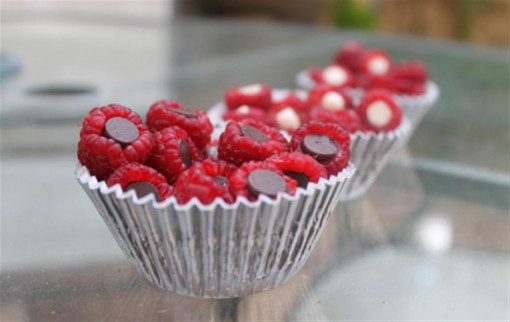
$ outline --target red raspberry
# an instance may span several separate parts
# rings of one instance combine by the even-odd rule
[[[322,69],[318,68],[309,68],[308,71],[308,73],[310,77],[315,83],[320,84],[318,83],[323,83],[322,74]]]
[[[387,75],[390,71],[392,66],[392,62],[388,55],[384,52],[379,50],[370,50],[365,52],[362,56],[360,60],[359,67],[359,72],[365,74],[369,74],[378,76]]]
[[[236,167],[223,161],[206,159],[202,162],[197,162],[189,169],[180,174],[175,184],[175,197],[180,204],[184,204],[195,197],[204,204],[210,204],[217,198],[221,198],[228,203],[233,203],[233,198],[229,189],[228,179]]]
[[[290,153],[282,153],[271,157],[266,160],[266,162],[271,163],[277,166],[279,170],[283,172],[283,173],[296,181],[298,186],[306,189],[308,182],[318,182],[320,178],[326,178],[327,172],[321,164],[311,157],[302,153],[296,152]]]
[[[407,63],[403,63],[399,65],[393,70],[391,74],[392,86],[393,91],[400,94],[416,95],[420,95],[424,93],[425,89],[425,84],[428,78],[428,74],[426,66],[420,62],[409,62]]]
[[[267,120],[267,123],[272,126],[289,131],[293,131],[306,121],[308,113],[308,110],[304,102],[294,93],[288,95],[284,98],[272,104]]]
[[[236,198],[242,196],[252,201],[257,200],[260,194],[266,195],[272,198],[276,198],[279,193],[284,192],[292,195],[296,192],[297,185],[296,181],[286,176],[274,165],[263,161],[261,162],[252,161],[244,164],[239,168],[233,172],[229,179],[230,188],[233,194]]]
[[[225,94],[225,103],[228,109],[233,110],[243,105],[254,106],[266,110],[270,108],[272,97],[271,89],[268,85],[262,84],[255,84],[241,87],[234,87],[228,90]]]
[[[363,96],[358,109],[358,113],[362,121],[366,128],[375,132],[390,131],[396,128],[400,125],[402,117],[401,109],[394,101],[389,92],[382,90],[374,90],[368,92]]]
[[[350,158],[350,138],[349,133],[344,130],[338,125],[331,123],[324,123],[312,121],[300,127],[294,134],[291,141],[291,150],[298,151],[309,155],[323,165],[327,171],[329,175],[335,175],[347,166]]]
[[[308,94],[307,103],[308,107],[312,108],[317,106],[329,110],[336,111],[340,110],[353,108],[352,100],[350,96],[344,91],[328,85],[319,85],[311,90]]]
[[[168,127],[154,134],[154,146],[148,159],[146,164],[152,167],[162,173],[170,183],[174,182],[180,173],[191,166],[194,161],[199,160],[199,154],[195,145],[184,130],[176,126]]]
[[[132,162],[144,162],[148,156],[153,144],[153,135],[143,123],[139,116],[129,108],[116,104],[112,104],[102,107],[97,107],[91,110],[88,115],[84,118],[80,135],[80,140],[78,144],[78,158],[80,163],[88,168],[91,174],[96,176],[98,180],[104,180],[117,168]]]
[[[243,105],[234,110],[229,110],[223,115],[223,119],[229,121],[229,120],[238,122],[245,119],[253,119],[260,122],[266,122],[267,118],[267,112],[257,107],[245,105]]]
[[[322,70],[320,76],[318,76],[316,82],[319,84],[326,84],[332,86],[336,88],[352,87],[354,78],[351,72],[345,67],[341,65],[329,65]]]
[[[333,123],[339,125],[344,129],[350,133],[354,133],[355,132],[363,129],[363,125],[359,116],[356,110],[352,109],[336,111],[335,112],[318,107],[316,107],[311,110],[310,115],[310,120],[327,123]]]
[[[359,63],[364,51],[364,48],[362,44],[352,41],[354,42],[348,42],[340,48],[338,52],[334,55],[333,63],[340,64],[345,66],[351,70],[352,72],[356,72],[358,68]]]
[[[142,164],[136,163],[130,163],[115,170],[110,176],[107,183],[110,187],[116,184],[120,184],[122,190],[126,192],[131,189],[135,190],[137,197],[141,198],[150,193],[154,193],[156,201],[162,201],[172,195],[172,187],[167,182],[164,176],[156,170]]]
[[[158,101],[150,107],[146,117],[148,126],[151,131],[156,132],[170,126],[177,126],[186,131],[195,144],[201,151],[208,143],[213,130],[213,127],[207,115],[202,110],[189,110],[185,109],[178,103],[174,101]]]
[[[382,76],[367,74],[362,74],[357,77],[357,86],[367,90],[380,89],[392,90],[394,83],[390,75],[380,75]]]
[[[251,160],[264,160],[274,154],[288,151],[288,143],[277,129],[253,120],[244,120],[240,122],[230,122],[219,138],[218,155],[219,159],[238,165]]]

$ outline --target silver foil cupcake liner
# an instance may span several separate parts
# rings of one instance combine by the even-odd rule
[[[418,126],[425,115],[435,104],[439,98],[440,92],[439,88],[435,82],[427,81],[425,93],[421,95],[403,95],[397,94],[393,95],[396,103],[402,108],[404,116],[410,121],[414,130]],[[314,80],[310,78],[307,70],[303,70],[295,76],[295,82],[301,88],[309,90],[315,87],[316,84]],[[355,102],[359,102],[365,90],[358,88],[351,88],[347,90]]]
[[[385,166],[393,151],[398,148],[403,146],[407,141],[412,132],[412,126],[409,120],[404,118],[400,126],[393,131],[381,133],[367,132],[357,132],[351,135],[351,140],[350,144],[351,156],[350,160],[356,167],[356,172],[349,182],[348,181],[341,194],[340,201],[346,201],[358,198],[365,194],[372,185],[380,172]]]
[[[356,171],[350,163],[340,174],[308,185],[307,189],[299,188],[294,196],[280,194],[275,200],[262,195],[255,203],[241,197],[232,205],[218,199],[210,205],[204,205],[195,198],[185,205],[179,205],[173,196],[160,203],[151,195],[138,199],[133,191],[123,192],[118,184],[109,188],[104,181],[99,182],[85,167],[79,165],[76,171],[77,179],[94,204],[122,250],[139,272],[155,286],[184,295],[205,298],[224,298],[239,297],[273,288],[292,278],[304,265],[324,228],[330,213],[338,202],[343,188]]]

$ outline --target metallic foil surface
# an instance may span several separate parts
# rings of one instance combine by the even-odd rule
[[[94,204],[122,250],[139,272],[147,279],[158,287],[184,295],[205,298],[226,298],[239,297],[273,288],[292,278],[304,265],[325,226],[329,215],[339,200],[342,190],[355,172],[354,166],[350,164],[340,174],[308,185],[307,189],[299,188],[294,196],[280,194],[275,200],[262,195],[255,203],[241,197],[233,204],[227,204],[222,200],[216,200],[213,204],[204,205],[195,198],[185,205],[179,205],[173,196],[163,202],[156,202],[152,194],[138,200],[133,191],[123,192],[118,184],[109,188],[104,181],[100,182],[84,167],[79,165],[76,171],[78,181]]]

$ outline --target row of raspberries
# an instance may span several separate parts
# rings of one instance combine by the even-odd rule
[[[372,90],[365,93],[359,104],[355,104],[350,96],[345,90],[329,85],[320,85],[308,92],[307,97],[302,100],[298,95],[291,93],[279,100],[273,100],[272,88],[264,84],[255,84],[242,87],[234,87],[227,91],[225,97],[225,105],[228,111],[222,116],[225,121],[239,121],[247,119],[253,119],[266,124],[292,133],[302,125],[311,121],[334,123],[339,125],[350,133],[354,133],[358,131],[371,131],[376,133],[393,130],[400,125],[402,114],[400,109],[388,91],[382,90]]]
[[[412,95],[420,95],[424,93],[428,74],[426,66],[420,62],[404,62],[396,65],[391,59],[388,54],[381,50],[377,49],[366,49],[362,44],[355,42],[348,42],[337,51],[330,65],[323,68],[310,68],[308,71],[311,78],[318,84],[326,84],[340,88],[351,87],[358,87],[366,89],[385,89],[393,93]]]
[[[298,187],[306,188],[308,183],[339,173],[347,166],[350,156],[350,134],[336,124],[311,121],[298,127],[288,142],[276,128],[252,119],[230,122],[217,141],[211,141],[212,125],[206,114],[199,110],[190,110],[173,101],[158,101],[149,108],[145,124],[138,114],[126,107],[116,104],[95,108],[84,118],[78,146],[78,159],[97,179],[106,181],[108,186],[119,184],[123,191],[133,190],[139,198],[152,193],[159,202],[173,196],[181,205],[195,198],[206,204],[212,203],[218,197],[231,204],[240,196],[256,201],[261,194],[274,198],[280,193],[294,194]]]

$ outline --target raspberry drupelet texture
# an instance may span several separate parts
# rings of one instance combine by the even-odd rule
[[[304,101],[295,94],[291,93],[280,100],[273,103],[268,114],[267,123],[272,126],[292,132],[298,128],[301,124],[306,122],[308,114],[308,110]]]
[[[172,126],[164,129],[154,134],[154,146],[148,159],[147,160],[146,164],[152,167],[162,173],[170,183],[174,182],[180,173],[191,166],[193,162],[200,159],[199,153],[195,145],[184,130],[176,126]]]
[[[245,162],[253,160],[259,161],[264,160],[274,154],[288,151],[288,143],[277,129],[253,120],[244,120],[240,122],[230,122],[219,138],[218,153],[218,158],[234,164],[238,166]]]
[[[229,110],[234,110],[243,105],[254,106],[264,110],[268,110],[271,104],[272,98],[272,92],[271,87],[265,84],[254,84],[241,87],[234,87],[228,90],[225,94],[225,104]]]
[[[236,167],[226,162],[217,160],[206,159],[202,162],[197,162],[193,164],[191,168],[181,173],[175,183],[175,190],[174,194],[177,200],[180,204],[184,204],[195,197],[204,204],[210,204],[217,198],[221,198],[226,202],[231,204],[234,200],[229,188],[228,179]]]
[[[153,193],[157,201],[162,201],[172,195],[173,188],[167,182],[164,176],[154,169],[139,163],[130,163],[115,170],[110,176],[107,183],[110,187],[116,184],[120,185],[123,191],[135,190],[136,197],[141,198],[148,194]]]
[[[245,119],[253,119],[260,122],[266,122],[268,117],[268,113],[264,110],[253,106],[243,105],[234,110],[229,110],[223,115],[223,119],[227,121],[236,121],[238,122]]]
[[[273,164],[263,161],[252,161],[245,163],[239,168],[232,173],[229,179],[229,183],[231,191],[235,197],[246,197],[247,199],[252,201],[257,200],[260,195],[265,195],[275,199],[279,193],[287,193],[291,195],[295,193],[297,186],[297,182],[293,179],[285,175]]]
[[[306,188],[309,182],[318,182],[320,178],[327,178],[327,171],[320,163],[308,155],[298,152],[293,152],[291,153],[282,153],[271,157],[266,160],[266,162],[273,164],[282,172],[296,181],[299,187],[307,189]]]
[[[306,103],[309,108],[317,107],[321,107],[325,109],[335,111],[353,108],[352,98],[343,90],[340,90],[332,86],[326,85],[319,85],[311,90],[308,94]]]
[[[202,110],[189,110],[184,108],[178,103],[174,101],[167,101],[163,100],[155,103],[149,108],[146,118],[147,125],[151,131],[155,132],[171,126],[178,126],[187,132],[197,147],[197,148],[201,150],[209,143],[213,128],[213,127],[207,115]]]
[[[148,156],[153,146],[153,136],[139,116],[129,108],[116,104],[111,104],[106,106],[93,108],[83,120],[78,147],[78,157],[79,161],[82,165],[86,166],[90,173],[98,178],[98,180],[106,180],[111,173],[118,167],[134,162],[144,162]]]
[[[343,129],[338,125],[331,123],[325,123],[312,121],[300,127],[292,136],[291,145],[291,150],[308,154],[324,166],[329,175],[335,175],[347,166],[350,158],[350,136],[348,132]]]
[[[402,113],[400,107],[396,104],[391,95],[388,91],[380,90],[373,90],[366,93],[363,97],[357,110],[362,122],[367,129],[376,132],[376,133],[393,130],[400,125],[402,118]]]
[[[338,125],[350,133],[353,133],[357,131],[363,130],[363,125],[359,116],[356,110],[352,109],[335,111],[328,110],[318,107],[314,107],[310,112],[310,120],[315,121],[327,123],[333,123]]]

